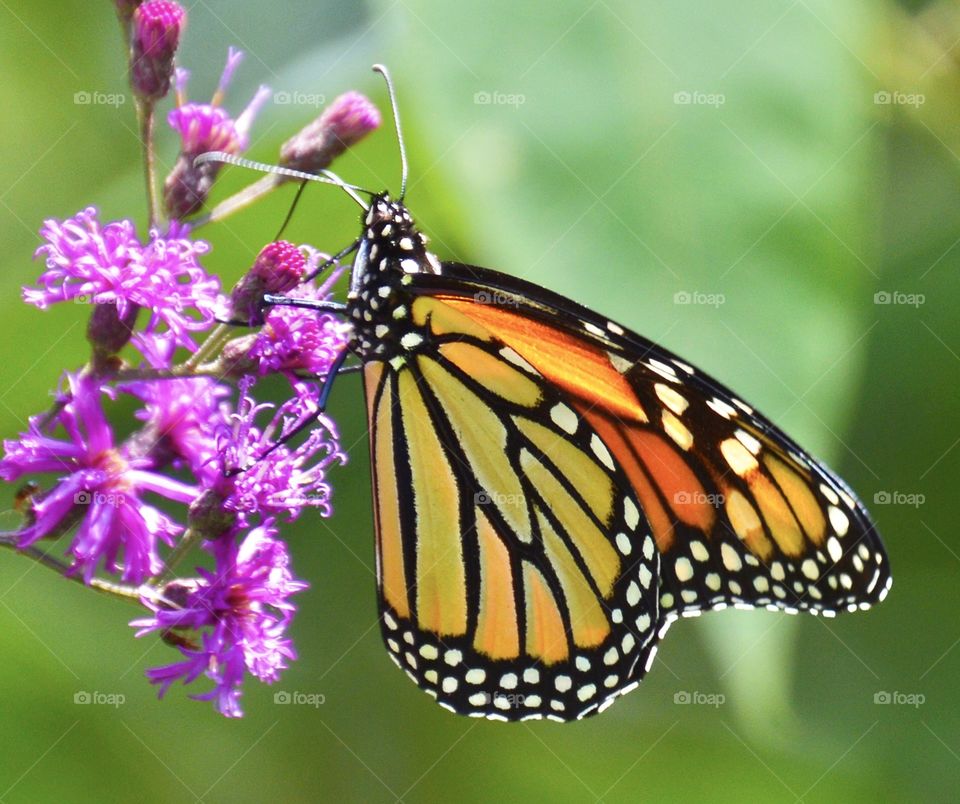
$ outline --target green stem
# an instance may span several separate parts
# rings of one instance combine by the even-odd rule
[[[176,379],[209,377],[219,380],[224,380],[222,371],[217,370],[216,364],[208,363],[199,366],[194,369],[188,369],[183,365],[175,365],[171,369],[133,368],[127,368],[116,370],[110,376],[113,381],[131,381]]]
[[[234,333],[234,328],[225,324],[219,324],[210,334],[195,353],[186,361],[182,365],[182,370],[188,374],[196,371],[203,361],[211,354],[219,350]]]
[[[0,546],[6,547],[21,555],[25,556],[54,571],[67,579],[102,593],[125,600],[142,606],[141,598],[146,597],[154,599],[160,599],[158,590],[147,584],[137,587],[113,582],[93,577],[88,584],[80,574],[69,574],[70,566],[59,559],[34,546],[18,548],[13,538],[7,534],[0,538]]]
[[[140,124],[140,129],[144,175],[147,190],[148,216],[150,229],[159,223],[160,202],[157,189],[154,138],[155,106],[153,100],[140,100],[137,105]]]
[[[169,555],[165,563],[165,567],[160,573],[149,580],[148,584],[152,586],[162,586],[173,578],[175,569],[200,538],[200,532],[188,527],[175,548]]]

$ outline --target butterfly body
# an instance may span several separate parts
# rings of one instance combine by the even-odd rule
[[[440,261],[431,254],[405,206],[376,195],[365,215],[345,313],[353,324],[351,348],[362,360],[371,438],[378,585],[382,632],[392,658],[422,689],[451,711],[503,720],[548,718],[567,721],[601,711],[639,682],[653,661],[658,641],[677,617],[730,606],[823,613],[866,608],[884,597],[891,583],[885,553],[868,514],[843,482],[729,390],[655,344],[559,295],[496,271]]]

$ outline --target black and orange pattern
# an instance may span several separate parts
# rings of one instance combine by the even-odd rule
[[[370,426],[377,535],[377,569],[384,637],[392,657],[422,689],[453,711],[499,719],[574,719],[599,711],[637,684],[652,663],[658,640],[677,616],[734,605],[827,615],[865,608],[884,598],[891,584],[885,552],[867,512],[840,479],[727,389],[651,342],[540,287],[489,270],[437,261],[403,206],[382,196],[372,200],[353,273],[347,312],[354,324],[353,348],[363,361]]]

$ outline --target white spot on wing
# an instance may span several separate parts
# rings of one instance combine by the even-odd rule
[[[550,413],[552,421],[565,432],[571,435],[575,433],[578,427],[578,418],[574,411],[566,405],[562,403],[558,403],[552,407]]]
[[[597,457],[606,467],[612,471],[616,468],[611,456],[607,448],[597,434],[593,433],[591,440],[591,447],[594,453]]]
[[[717,414],[726,419],[731,420],[736,414],[736,409],[723,400],[718,398],[713,398],[707,402],[707,406],[714,410]]]

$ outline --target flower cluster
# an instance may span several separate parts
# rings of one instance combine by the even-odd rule
[[[65,301],[89,304],[90,360],[65,374],[49,409],[30,418],[26,431],[3,442],[0,480],[21,485],[17,507],[24,519],[17,531],[0,534],[0,546],[13,547],[87,585],[138,598],[149,612],[133,622],[139,636],[155,633],[179,651],[181,660],[147,671],[162,696],[174,682],[206,678],[213,688],[192,697],[212,701],[223,715],[239,717],[243,680],[248,676],[271,683],[297,654],[286,632],[295,611],[291,596],[307,586],[294,578],[279,527],[308,509],[332,515],[331,468],[346,461],[335,423],[321,410],[321,389],[349,343],[350,325],[333,316],[290,306],[264,307],[264,294],[283,294],[320,301],[330,298],[344,269],[335,264],[318,271],[325,254],[283,240],[265,245],[242,280],[226,294],[210,266],[211,245],[193,234],[204,220],[184,221],[204,205],[217,176],[216,163],[194,166],[194,157],[211,149],[237,154],[248,146],[251,124],[271,92],[262,86],[242,114],[233,119],[220,103],[243,54],[231,49],[217,92],[208,105],[185,101],[186,71],[175,67],[176,51],[187,19],[181,6],[168,0],[150,0],[141,4],[116,3],[130,47],[131,79],[142,112],[163,98],[175,77],[178,99],[167,120],[180,138],[180,155],[164,186],[166,220],[152,220],[139,231],[133,219],[105,220],[92,205],[65,220],[45,220],[36,256],[44,265],[37,282],[23,289],[23,300],[41,310]],[[324,164],[379,125],[379,114],[366,98],[350,92],[336,101],[299,136],[298,160]],[[195,551],[204,566],[181,577],[181,560]],[[149,199],[155,186],[148,157]],[[133,419],[121,420],[133,403]]]

